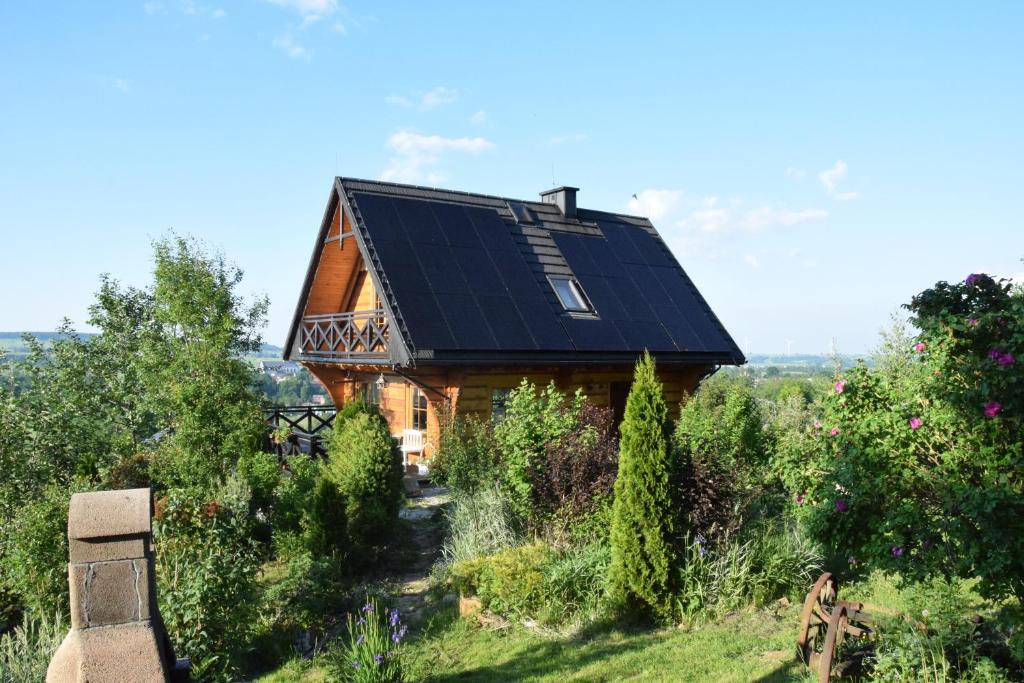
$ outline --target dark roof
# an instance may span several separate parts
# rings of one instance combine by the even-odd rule
[[[742,364],[744,357],[648,219],[578,208],[575,218],[566,218],[554,204],[339,177],[328,214],[339,197],[349,211],[370,270],[401,335],[409,363],[528,362],[602,362],[634,360],[644,349],[669,362]],[[572,315],[564,311],[547,277],[569,274],[579,282],[597,315]],[[316,250],[307,279],[307,293],[320,252]],[[304,299],[300,304],[286,349],[290,349]]]

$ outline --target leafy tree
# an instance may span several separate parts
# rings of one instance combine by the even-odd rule
[[[266,297],[247,305],[237,292],[243,271],[227,263],[223,254],[207,254],[196,241],[178,237],[159,239],[154,245],[154,282],[152,290],[152,327],[142,345],[141,368],[147,406],[174,432],[166,445],[161,447],[153,464],[155,478],[164,485],[206,489],[225,476],[240,453],[259,449],[264,428],[259,397],[255,390],[251,369],[241,356],[261,348],[259,329],[263,326],[268,305]]]
[[[637,365],[622,424],[618,476],[615,483],[611,533],[612,558],[609,573],[609,584],[613,596],[628,607],[662,619],[670,617],[670,600],[673,589],[673,505],[669,484],[671,466],[666,432],[667,410],[661,382],[657,379],[654,360],[646,352]]]

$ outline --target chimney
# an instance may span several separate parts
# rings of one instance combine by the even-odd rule
[[[576,193],[579,188],[566,186],[562,186],[549,190],[540,193],[543,203],[552,204],[557,205],[566,218],[576,218]]]

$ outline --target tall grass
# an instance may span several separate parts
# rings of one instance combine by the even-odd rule
[[[679,617],[686,621],[699,621],[785,596],[797,598],[821,571],[822,557],[817,547],[791,525],[777,522],[763,524],[749,530],[740,537],[727,537],[712,545],[700,535],[687,536],[679,568],[676,610]]]
[[[449,564],[499,552],[516,544],[518,539],[513,527],[511,511],[500,490],[495,485],[468,495],[457,498],[445,513],[449,530],[442,549],[444,563]]]
[[[67,627],[61,614],[57,613],[54,618],[26,616],[24,622],[9,632],[0,636],[0,683],[38,683],[45,680],[47,668],[51,659],[64,637]]]

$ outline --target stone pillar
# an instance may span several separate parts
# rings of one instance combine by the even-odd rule
[[[49,665],[46,683],[122,683],[126,681],[168,681],[175,677],[176,661],[157,608],[154,560],[151,526],[153,504],[151,490],[141,489],[79,493],[71,497],[68,523],[70,608],[71,628]]]

